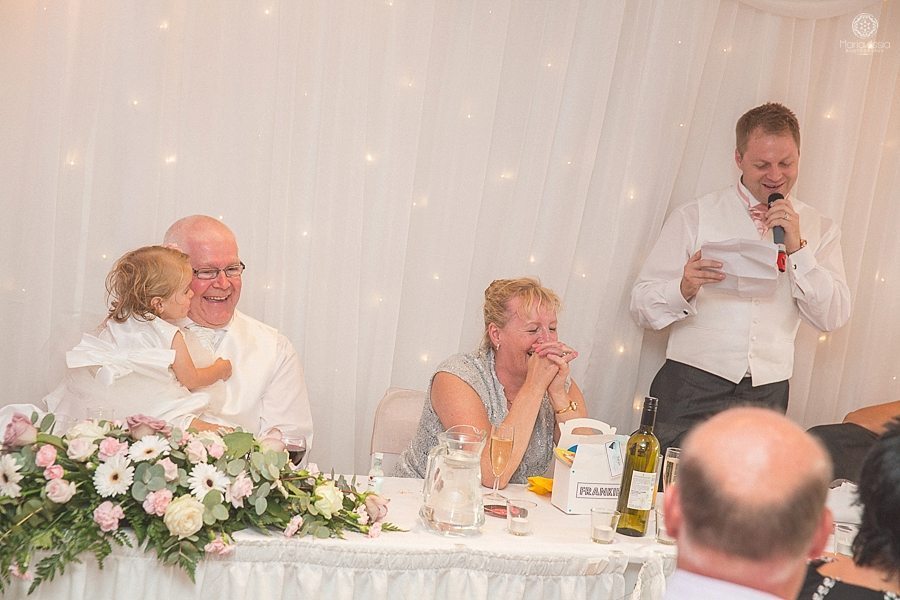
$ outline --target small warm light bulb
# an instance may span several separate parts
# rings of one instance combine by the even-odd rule
[[[371,153],[367,153],[365,157],[365,160],[370,163],[374,162],[374,157]]]
[[[634,200],[636,196],[636,194],[634,190],[633,189],[628,191],[628,199],[630,200]]]
[[[101,259],[105,260],[105,258],[106,260],[108,255],[104,253],[105,254],[101,254]]]
[[[21,288],[21,291],[24,293],[26,293],[26,288]]]
[[[821,334],[818,339],[819,342],[823,342],[827,341],[828,337],[827,334]]]
[[[420,357],[421,362],[426,363],[428,362],[428,354],[421,354]]]
[[[440,278],[439,274],[438,273],[434,273],[432,276],[433,280],[439,280]]]
[[[586,273],[582,273],[580,274],[581,278],[587,278],[587,274]]]
[[[177,156],[173,154],[171,155],[166,156],[164,160],[166,164],[172,164],[176,162],[177,160]]]
[[[510,171],[505,171],[501,173],[500,178],[500,179],[509,180],[513,178],[513,173]]]
[[[625,353],[625,349],[624,345],[619,345],[617,348],[617,352],[620,354],[624,354]]]
[[[266,8],[263,12],[264,12],[264,14],[268,16],[269,15],[271,14],[271,10],[270,8]]]
[[[572,165],[572,161],[570,159],[568,162],[567,160],[567,165]]]
[[[162,30],[168,30],[169,26],[169,25],[168,21],[162,21],[159,26],[159,29]]]
[[[472,119],[472,115],[473,114],[469,113],[466,115],[467,119]]]
[[[536,259],[534,255],[530,255],[529,259],[529,263],[535,263],[536,261]]]
[[[137,99],[133,99],[131,103],[132,105],[132,106],[136,107],[139,105],[139,101]]]
[[[685,126],[685,123],[681,122],[680,124],[679,122],[679,127],[682,128]]]
[[[551,68],[553,67],[551,66],[553,66],[551,62],[547,62],[549,63],[546,63],[546,67]]]
[[[307,237],[308,235],[308,231],[303,231],[301,234],[302,237]]]
[[[681,41],[680,39],[676,41],[677,46],[682,44],[682,39]]]

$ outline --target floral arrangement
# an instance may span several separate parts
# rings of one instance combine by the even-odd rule
[[[285,536],[341,537],[345,529],[376,537],[382,530],[399,531],[397,527],[385,521],[388,500],[370,492],[359,492],[342,477],[326,476],[312,466],[303,469],[292,466],[279,433],[259,440],[248,433],[181,432],[163,421],[136,414],[125,422],[89,420],[76,424],[61,436],[54,433],[55,419],[52,414],[40,419],[18,413],[7,426],[0,455],[0,592],[5,591],[13,576],[32,581],[29,593],[44,581],[63,573],[67,564],[89,551],[102,567],[114,544],[152,549],[163,564],[179,564],[193,580],[197,563],[205,554],[229,554],[234,548],[233,532],[251,527],[264,531],[277,530]],[[133,537],[122,528],[133,529]]]

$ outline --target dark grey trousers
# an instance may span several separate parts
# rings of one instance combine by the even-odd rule
[[[745,377],[737,384],[697,368],[667,359],[652,381],[649,394],[659,399],[656,423],[654,431],[660,442],[662,454],[670,446],[681,447],[685,436],[692,427],[729,408],[746,405],[770,408],[784,414],[788,408],[789,384],[787,380],[754,387],[749,377]]]

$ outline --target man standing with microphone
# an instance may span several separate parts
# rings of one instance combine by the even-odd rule
[[[737,121],[735,159],[741,177],[734,185],[702,197],[671,212],[633,287],[630,311],[640,326],[657,330],[670,328],[665,362],[651,383],[650,394],[660,399],[655,430],[662,447],[677,446],[691,427],[730,407],[743,404],[767,407],[786,413],[793,365],[794,340],[801,318],[823,332],[841,327],[850,316],[850,295],[845,279],[838,224],[790,195],[798,175],[800,140],[799,124],[793,112],[779,103],[766,103],[747,112]],[[735,239],[767,240],[774,243],[777,234],[784,251],[774,293],[750,298],[706,285],[724,280],[721,262],[703,258],[700,250],[704,243]]]

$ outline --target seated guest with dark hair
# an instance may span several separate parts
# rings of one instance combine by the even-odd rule
[[[832,528],[832,516],[825,503],[832,470],[827,454],[817,441],[788,419],[772,410],[757,408],[734,408],[718,414],[691,431],[683,447],[677,479],[665,494],[666,523],[669,534],[677,539],[677,570],[667,581],[666,600],[722,599],[793,599],[803,582],[808,558],[821,555]]]
[[[813,426],[808,431],[819,438],[831,455],[834,467],[834,478],[839,479],[847,479],[857,483],[864,459],[880,435],[884,433],[888,424],[894,419],[900,417],[900,400],[887,403],[864,407],[848,413],[842,423]]]
[[[900,421],[894,421],[874,444],[863,465],[858,490],[859,500],[863,507],[861,526],[852,546],[853,557],[837,556],[833,559],[813,561],[809,567],[806,580],[798,598],[822,600],[891,599],[900,598]]]

